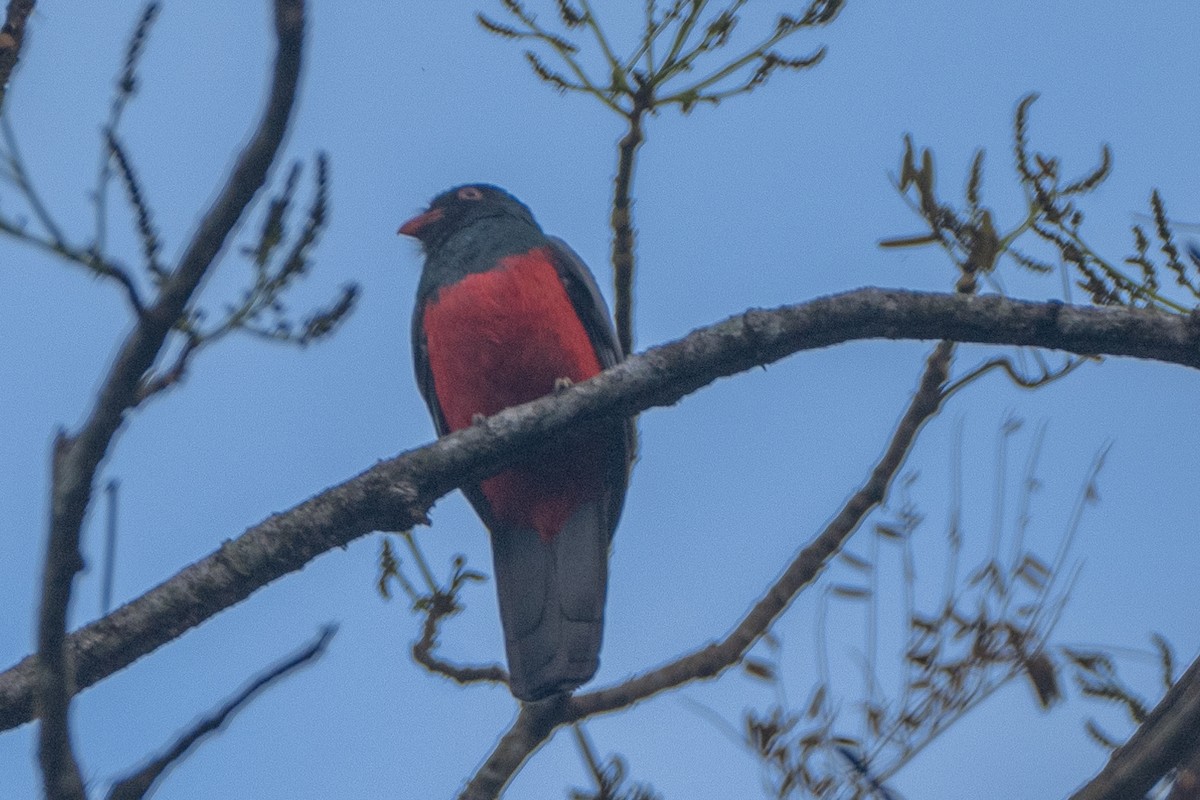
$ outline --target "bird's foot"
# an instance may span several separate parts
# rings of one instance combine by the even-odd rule
[[[564,391],[572,387],[574,383],[572,379],[568,377],[558,377],[554,383],[554,391],[556,394]]]

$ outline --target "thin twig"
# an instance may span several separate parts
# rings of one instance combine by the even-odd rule
[[[1009,569],[1011,573],[1016,573],[1025,554],[1025,537],[1032,517],[1031,510],[1032,498],[1038,486],[1037,472],[1047,431],[1047,425],[1044,421],[1038,428],[1031,446],[1022,480],[1019,504],[1016,518],[1014,539],[1012,544]]]
[[[438,584],[423,554],[415,542],[415,537],[411,529],[406,529],[399,534],[406,544],[429,591],[436,594],[438,590]]]
[[[869,537],[870,552],[869,596],[866,601],[865,637],[864,690],[864,732],[870,734],[871,716],[874,712],[875,699],[878,682],[877,677],[879,610],[879,547],[881,536],[877,533]]]
[[[602,790],[604,786],[604,775],[599,761],[595,754],[594,747],[582,723],[576,723],[570,726],[578,748],[588,770],[595,782],[598,790]]]
[[[141,240],[146,268],[150,275],[160,276],[165,274],[158,258],[162,245],[153,222],[152,214],[143,189],[132,164],[130,157],[119,140],[115,131],[110,129],[105,132],[107,148],[118,169],[118,173],[125,187],[129,203],[132,208],[138,234]]]
[[[1014,366],[1009,357],[997,357],[988,360],[946,386],[947,396],[954,394],[990,372],[998,369],[1003,371],[1010,381],[1019,388],[1033,390],[1043,387],[1069,375],[1084,363],[1098,359],[1087,357],[1068,359],[1062,367],[1054,370],[1043,368],[1041,375],[1029,376],[1024,374]]]
[[[627,117],[628,129],[620,141],[617,171],[615,177],[611,216],[611,225],[613,233],[612,256],[614,295],[614,321],[623,354],[632,354],[634,342],[632,304],[635,263],[635,234],[632,215],[632,186],[637,152],[644,140],[641,123],[643,115],[653,102],[648,84],[635,97],[633,108]]]
[[[103,130],[113,135],[118,130],[122,116],[137,87],[137,69],[150,29],[160,10],[161,4],[153,0],[146,4],[127,45],[125,61],[111,102],[109,118]],[[93,199],[95,211],[94,252],[101,253],[105,252],[107,240],[107,203],[108,185],[112,175],[111,167],[112,161],[110,148],[102,146]]]
[[[0,232],[39,249],[58,256],[67,261],[84,267],[94,274],[115,280],[121,285],[133,310],[139,317],[144,311],[144,306],[138,289],[124,266],[115,261],[103,258],[95,253],[79,250],[64,242],[56,242],[51,239],[31,233],[13,221],[0,217]]]
[[[135,772],[115,783],[108,794],[108,800],[140,800],[147,795],[167,770],[181,762],[202,739],[222,729],[235,713],[268,688],[290,674],[322,656],[338,627],[331,623],[323,628],[315,640],[297,652],[263,671],[235,695],[214,711],[198,719],[158,756],[147,762]]]
[[[431,672],[442,675],[462,685],[478,683],[495,683],[508,685],[508,674],[499,664],[489,664],[480,666],[455,664],[434,654],[437,644],[438,632],[441,620],[457,612],[459,608],[451,596],[439,591],[430,597],[423,628],[422,637],[412,646],[412,654],[415,661]]]
[[[1012,436],[1020,426],[1020,421],[1016,419],[1010,408],[997,432],[995,468],[995,490],[993,494],[992,527],[989,543],[988,562],[997,566],[1000,562],[1000,550],[1004,531],[1007,502],[1008,454]]]
[[[622,71],[622,66],[611,48],[603,31],[590,7],[588,0],[580,0],[584,15],[584,23],[593,34],[608,64],[610,71],[615,75]]]
[[[7,150],[7,160],[9,168],[18,188],[28,203],[31,210],[50,238],[55,245],[62,246],[65,240],[60,227],[53,218],[33,183],[26,169],[24,159],[20,152],[15,133],[8,115],[0,115],[0,127]]]

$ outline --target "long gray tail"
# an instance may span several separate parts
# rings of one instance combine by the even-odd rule
[[[598,669],[607,581],[608,531],[600,501],[583,504],[553,540],[544,543],[535,532],[520,530],[500,531],[492,534],[494,569],[509,669],[512,695],[529,702],[574,689],[589,680]]]

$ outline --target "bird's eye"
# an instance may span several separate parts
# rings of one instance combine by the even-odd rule
[[[474,201],[483,200],[483,194],[481,190],[476,187],[469,186],[458,189],[457,197],[462,200]]]

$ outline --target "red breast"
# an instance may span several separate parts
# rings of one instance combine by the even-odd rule
[[[494,269],[473,273],[437,291],[425,306],[423,323],[436,397],[450,431],[468,427],[476,414],[489,416],[501,410],[550,394],[563,379],[578,383],[601,372],[598,357],[545,247],[501,258]],[[563,437],[522,460],[517,466],[480,484],[497,522],[536,530],[543,539],[554,537],[579,503],[598,497],[602,491],[603,465],[601,448],[584,436]]]

